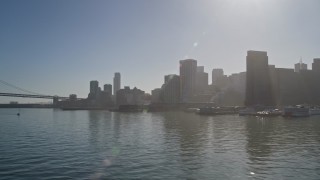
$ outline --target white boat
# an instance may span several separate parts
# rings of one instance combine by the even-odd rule
[[[252,108],[245,108],[247,109],[240,110],[239,113],[240,117],[241,116],[249,115],[252,116],[280,116],[282,113],[283,112],[277,109],[273,109],[271,108],[258,111],[256,109]]]
[[[312,107],[308,109],[310,110],[309,111],[310,115],[320,115],[320,108],[316,107]]]
[[[270,117],[274,116],[278,116],[282,115],[282,111],[281,111],[277,109],[267,109],[269,110],[259,111],[258,111],[256,115],[259,116],[264,116],[269,117],[270,115]]]
[[[302,106],[297,106],[293,107],[285,107],[283,110],[283,114],[281,115],[288,117],[306,117],[310,116],[310,108]]]

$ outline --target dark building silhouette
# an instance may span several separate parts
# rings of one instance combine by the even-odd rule
[[[267,52],[259,51],[248,51],[247,54],[246,61],[247,65],[246,82],[246,96],[245,103],[247,106],[260,105],[274,105],[272,93],[271,82],[270,78],[269,73],[268,59]]]
[[[94,80],[92,81],[90,81],[90,93],[95,94],[98,92],[99,87],[98,83],[99,85],[98,81]]]
[[[319,72],[320,72],[320,58],[314,58],[313,60],[312,67],[312,71]]]
[[[112,95],[112,85],[110,84],[105,84],[104,87],[104,91],[111,95]]]
[[[113,103],[111,97],[111,92],[107,92],[113,87],[110,87],[110,85],[105,85],[104,87],[104,91],[101,91],[101,89],[99,86],[99,82],[95,80],[94,81],[90,81],[90,92],[88,95],[87,101],[87,105],[91,107],[105,107],[113,105]]]
[[[155,88],[157,89],[153,89],[151,92],[151,103],[160,103],[160,98],[161,88]]]
[[[144,98],[145,92],[135,87],[136,88],[130,89],[130,87],[129,86],[125,86],[124,89],[121,89],[117,91],[116,98],[116,102],[117,106],[126,105],[143,105],[144,103]]]
[[[180,102],[180,77],[177,75],[166,75],[165,78],[165,83],[162,85],[159,96],[159,99],[161,103],[174,104],[176,104]]]
[[[116,95],[117,91],[121,89],[121,76],[119,72],[117,72],[114,74],[113,83],[114,89],[113,94]]]
[[[195,93],[198,94],[203,94],[208,87],[208,73],[204,72],[204,66],[199,66],[197,67],[196,76],[196,86]]]
[[[77,99],[77,95],[75,94],[70,94],[69,96],[69,100],[72,101],[76,101]]]
[[[305,70],[307,70],[307,64],[303,63],[301,60],[300,62],[295,64],[294,67],[294,72],[299,72]]]
[[[273,65],[268,65],[268,57],[266,52],[256,51],[248,51],[247,59],[246,92],[245,104],[249,106],[256,105],[270,105],[281,106],[303,104],[320,105],[320,94],[319,96],[320,88],[320,59],[318,58],[314,59],[312,66],[312,70],[307,70],[307,65],[301,62],[295,65],[295,69],[281,68],[277,68]]]
[[[320,105],[320,98],[319,94],[320,90],[320,71],[307,70],[300,73],[300,81],[299,88],[304,88],[305,100],[303,103],[306,103],[316,105]]]
[[[275,68],[275,80],[272,80],[273,86],[275,90],[274,92],[274,96],[275,102],[277,106],[292,105],[294,105],[304,103],[305,98],[304,93],[305,95],[303,87],[301,87],[301,81],[300,76],[302,71],[299,72],[301,73],[294,72],[294,69],[280,68]]]
[[[212,72],[212,84],[215,85],[217,84],[217,80],[222,77],[224,76],[224,72],[223,69],[213,69]]]
[[[197,65],[197,61],[193,59],[188,59],[184,60],[180,60],[180,94],[181,102],[186,103],[186,102],[190,102],[192,98],[195,93],[196,85],[196,75]]]

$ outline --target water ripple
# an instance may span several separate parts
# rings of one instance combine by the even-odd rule
[[[9,116],[1,117],[0,126],[0,179],[320,179],[320,122],[317,117],[290,120],[282,118],[265,118],[230,116],[201,116],[179,112],[157,113],[114,113],[103,111],[78,111],[74,112],[45,109],[25,109],[20,112],[25,115],[20,118]]]

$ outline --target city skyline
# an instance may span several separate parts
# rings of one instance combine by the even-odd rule
[[[320,16],[316,8],[320,5],[319,1],[263,1],[245,0],[241,2],[231,0],[227,1],[163,1],[159,2],[137,1],[132,2],[116,1],[97,1],[90,3],[83,1],[55,2],[27,1],[29,2],[5,1],[0,1],[0,22],[2,23],[0,48],[1,74],[2,79],[23,88],[45,94],[55,94],[65,96],[74,93],[81,97],[87,97],[87,81],[96,80],[104,84],[112,84],[113,72],[120,72],[122,76],[121,84],[139,88],[149,93],[152,89],[161,87],[164,74],[179,74],[178,60],[190,58],[196,59],[200,65],[206,67],[204,71],[210,73],[213,68],[222,68],[227,75],[245,71],[245,58],[247,50],[268,51],[269,64],[274,64],[278,67],[293,68],[295,63],[299,63],[300,56],[310,69],[313,59],[319,57],[317,46],[320,23],[316,18]],[[6,98],[1,97],[0,102],[7,102]]]

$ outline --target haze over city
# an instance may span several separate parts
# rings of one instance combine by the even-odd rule
[[[0,69],[1,79],[29,90],[44,94],[68,96],[71,92],[81,97],[86,97],[89,91],[88,84],[89,80],[98,80],[101,84],[112,83],[114,72],[121,72],[123,86],[137,87],[147,92],[162,85],[164,75],[179,72],[179,60],[189,58],[197,59],[198,65],[205,66],[205,72],[211,73],[212,68],[223,68],[226,75],[245,71],[246,67],[245,61],[247,50],[259,50],[268,52],[269,63],[281,67],[292,68],[300,59],[310,67],[313,59],[320,56],[318,43],[320,39],[318,33],[320,29],[319,13],[320,2],[316,0],[303,1],[297,0],[252,0],[196,1],[186,0],[164,1],[141,1],[0,1],[0,59],[1,65]],[[0,102],[8,102],[8,98],[1,97]],[[12,89],[0,89],[4,93]],[[16,99],[20,101],[35,101],[31,100]]]

